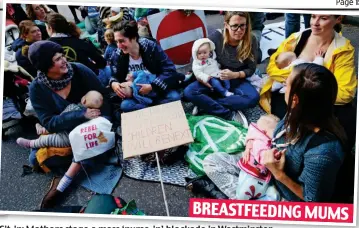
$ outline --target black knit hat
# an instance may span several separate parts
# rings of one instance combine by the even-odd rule
[[[28,53],[28,57],[34,68],[44,73],[47,73],[49,69],[53,66],[53,62],[52,58],[54,57],[56,53],[64,53],[64,51],[62,47],[58,44],[54,42],[48,41],[38,41],[30,45]]]

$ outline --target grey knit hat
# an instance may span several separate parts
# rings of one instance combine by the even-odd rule
[[[28,57],[34,68],[44,73],[47,73],[49,69],[53,66],[53,62],[52,58],[54,57],[56,53],[64,53],[64,51],[62,47],[58,44],[54,42],[50,41],[38,41],[30,45],[28,53]]]

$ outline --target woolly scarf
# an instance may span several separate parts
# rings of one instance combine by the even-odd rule
[[[72,79],[73,75],[73,70],[72,66],[68,63],[67,65],[68,71],[62,78],[62,79],[57,80],[53,80],[49,78],[46,74],[40,71],[38,71],[37,78],[47,86],[54,91],[58,91],[63,89],[69,84]]]

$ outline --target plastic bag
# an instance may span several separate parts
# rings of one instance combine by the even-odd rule
[[[29,98],[28,98],[25,100],[26,104],[25,110],[23,114],[26,116],[32,116],[37,117],[37,115],[33,107]]]

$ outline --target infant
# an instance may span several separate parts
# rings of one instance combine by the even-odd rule
[[[63,132],[59,133],[49,134],[47,130],[39,124],[37,122],[36,127],[37,133],[41,136],[37,139],[32,140],[23,138],[18,138],[16,141],[18,145],[28,148],[34,148],[55,147],[60,148],[71,147],[69,136],[69,132]],[[80,104],[69,104],[66,108],[62,113],[81,110],[83,107],[88,108],[94,109],[98,109],[102,106],[103,102],[103,98],[102,94],[96,91],[90,91],[82,97]]]
[[[262,200],[279,200],[279,193],[276,191],[275,187],[270,185],[271,174],[263,164],[263,153],[272,148],[272,140],[275,128],[280,119],[273,115],[265,115],[260,117],[257,123],[251,123],[248,130],[246,138],[246,148],[241,159],[239,160],[237,164],[241,170],[239,174],[238,183],[236,189],[236,199],[245,200],[259,199]],[[274,155],[276,159],[280,159],[281,154],[279,153]]]
[[[215,60],[216,56],[215,51],[215,45],[210,39],[206,38],[202,38],[195,41],[192,48],[192,53],[193,61],[192,68],[193,72],[196,77],[204,82],[208,82],[212,87],[215,92],[219,93],[223,97],[227,97],[233,95],[233,93],[229,92],[230,84],[229,80],[219,80],[220,74],[219,63]],[[213,54],[212,58],[210,58],[211,51]]]
[[[256,123],[251,123],[248,129],[248,132],[246,138],[246,148],[242,157],[238,162],[238,166],[243,170],[249,173],[254,173],[257,175],[265,176],[268,174],[267,170],[262,163],[263,152],[267,150],[271,149],[272,141],[274,130],[279,121],[279,118],[273,115],[262,115]]]
[[[145,96],[139,94],[139,90],[142,88],[136,84],[150,84],[156,79],[156,75],[150,73],[146,71],[134,71],[136,72],[129,73],[126,78],[126,82],[120,84],[120,87],[124,89],[123,90],[125,94],[128,98],[132,97],[138,101],[139,103],[148,105],[153,103],[153,102],[152,98],[156,97],[156,92],[152,91],[148,94]]]
[[[289,69],[293,66],[300,65],[298,64],[305,63],[309,63],[306,60],[298,58],[294,52],[282,52],[277,56],[276,60],[276,64],[279,69]],[[311,62],[319,65],[323,65],[324,63],[324,59],[323,55],[326,54],[321,50],[320,49],[315,52],[315,58],[313,62]],[[275,81],[272,86],[272,91],[277,91],[278,89],[280,93],[284,93],[285,92],[285,88],[284,84],[279,82]]]
[[[297,58],[296,54],[293,52],[283,52],[279,54],[276,60],[277,67],[280,69],[289,69],[290,67],[298,65],[302,63],[307,63],[309,62],[302,59]],[[323,65],[324,59],[323,55],[324,53],[323,51],[319,50],[315,52],[315,58],[313,62],[311,62],[319,65]]]

